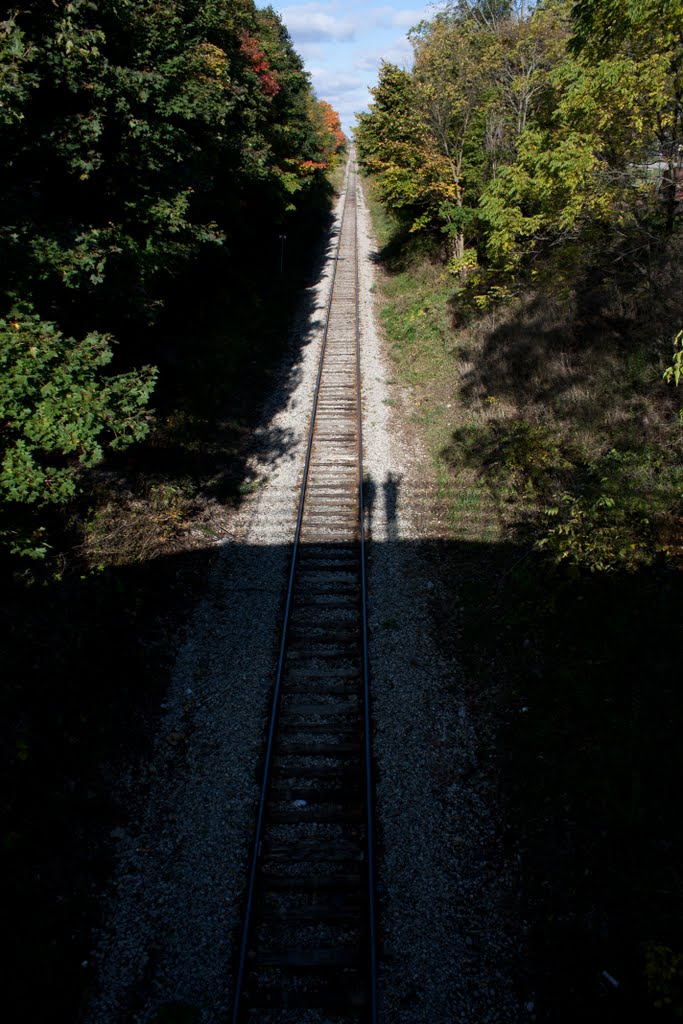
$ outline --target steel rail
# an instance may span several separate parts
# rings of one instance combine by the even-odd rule
[[[364,501],[363,439],[362,430],[362,392],[360,307],[358,225],[358,205],[356,201],[355,294],[356,320],[358,461],[359,465],[359,514],[360,536],[362,627],[363,684],[364,698],[366,814],[368,857],[368,896],[371,1024],[377,1024],[377,961],[375,903],[374,793],[372,771],[371,727],[367,600]]]
[[[243,987],[259,853],[261,845],[274,743],[279,715],[282,678],[286,652],[288,628],[296,570],[297,558],[314,436],[317,408],[330,320],[338,262],[346,210],[351,164],[350,159],[346,171],[344,202],[340,223],[327,304],[321,350],[312,407],[306,454],[301,486],[284,614],[279,653],[265,756],[262,781],[249,874],[245,912],[233,1001],[231,1024],[239,1024],[240,1005]]]

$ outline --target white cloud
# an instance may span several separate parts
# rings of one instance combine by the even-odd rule
[[[371,99],[368,88],[376,83],[379,66],[383,60],[407,69],[412,66],[413,50],[406,36],[407,30],[426,18],[433,17],[436,9],[444,6],[445,0],[438,0],[434,3],[424,0],[255,0],[259,8],[271,3],[279,12],[291,35],[295,48],[302,56],[318,97],[327,101],[337,110],[347,131],[353,123],[355,113],[366,110]]]
[[[358,75],[352,72],[334,71],[321,67],[315,67],[310,70],[313,83],[317,92],[331,93],[339,95],[356,91],[364,87]]]
[[[316,4],[293,5],[282,9],[280,13],[286,26],[297,44],[304,42],[343,41],[349,41],[355,39],[356,29],[355,23],[347,19],[339,18],[324,11]]]
[[[407,30],[415,26],[427,17],[425,10],[410,10],[406,11],[396,12],[394,19],[392,21],[393,26],[399,28],[403,28]]]
[[[367,88],[356,95],[335,100],[334,96],[327,99],[339,114],[342,124],[347,134],[351,127],[355,124],[356,118],[356,114],[367,111],[371,98]]]
[[[325,45],[319,43],[303,42],[295,45],[295,49],[302,58],[306,66],[306,70],[310,72],[310,68],[313,63],[323,61],[327,54],[327,49]]]
[[[371,10],[370,15],[377,27],[399,28],[408,30],[430,15],[430,6],[398,10],[389,7],[382,7]]]
[[[406,39],[399,39],[390,46],[383,46],[379,52],[375,50],[367,50],[358,54],[354,61],[354,68],[358,71],[377,71],[381,62],[391,63],[403,68],[411,67],[413,58],[413,48]]]

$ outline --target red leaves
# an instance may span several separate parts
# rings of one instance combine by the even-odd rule
[[[280,86],[277,80],[277,73],[271,69],[270,64],[258,40],[245,31],[241,37],[240,51],[246,59],[252,71],[259,77],[262,94],[273,98],[280,90]]]
[[[327,163],[323,162],[318,162],[311,160],[305,160],[299,164],[299,171],[305,174],[312,174],[317,170],[325,170],[327,167]]]

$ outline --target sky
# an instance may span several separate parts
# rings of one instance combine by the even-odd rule
[[[280,3],[275,0],[256,0],[256,7],[271,6],[278,12],[289,31],[295,48],[304,60],[318,98],[329,102],[339,114],[347,136],[355,121],[355,114],[366,109],[371,98],[367,89],[376,83],[379,63],[383,59],[404,67],[410,67],[412,51],[405,33],[423,18],[433,16],[437,7],[431,3],[420,4],[414,0],[395,0],[390,4],[358,0],[315,0],[305,3]]]

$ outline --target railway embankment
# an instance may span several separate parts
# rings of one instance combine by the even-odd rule
[[[361,194],[358,208],[359,288],[370,677],[377,837],[379,1010],[381,1019],[408,1022],[451,1018],[494,1022],[519,1019],[512,978],[520,946],[519,922],[508,914],[515,883],[497,824],[497,794],[486,751],[485,725],[472,711],[453,649],[444,644],[433,609],[449,597],[443,569],[444,539],[436,482],[425,468],[426,450],[394,404],[396,392],[375,323],[375,250],[366,206]],[[116,832],[117,864],[94,957],[97,979],[88,1019],[102,1024],[125,1013],[131,1020],[163,1019],[173,1013],[208,1022],[223,1020],[233,999],[231,965],[238,947],[258,784],[289,564],[332,263],[331,257],[309,298],[310,314],[298,326],[301,356],[294,388],[288,370],[280,378],[287,391],[264,414],[262,436],[287,442],[253,455],[263,481],[234,520],[233,535],[221,548],[205,598],[199,605],[181,643],[154,754],[141,773],[136,814]]]

